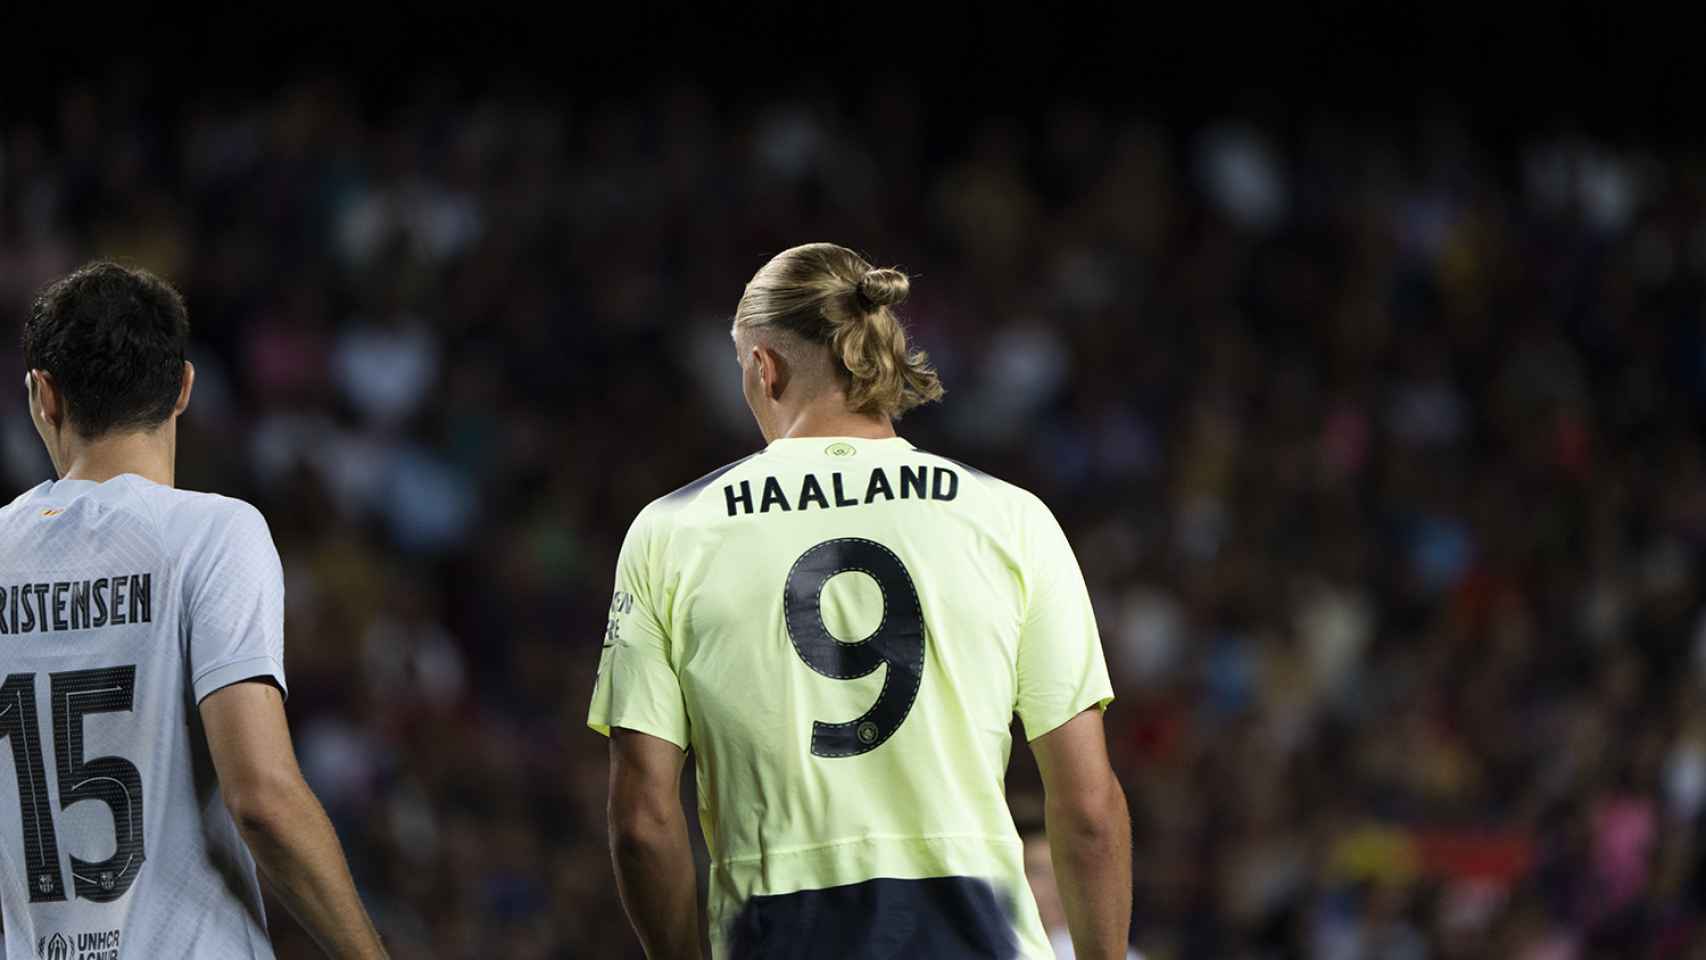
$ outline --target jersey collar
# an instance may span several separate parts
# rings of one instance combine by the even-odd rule
[[[787,454],[821,454],[833,457],[849,456],[845,449],[851,447],[854,452],[862,450],[881,451],[908,451],[917,449],[911,442],[900,436],[879,439],[838,436],[815,436],[777,439],[766,447],[766,453]]]

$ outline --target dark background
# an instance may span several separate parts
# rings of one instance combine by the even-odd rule
[[[1700,817],[1706,806],[1705,628],[1698,572],[1706,537],[1706,156],[1700,110],[1706,13],[1563,7],[1168,6],[696,7],[633,2],[617,8],[279,7],[214,13],[7,7],[0,24],[0,326],[14,331],[35,289],[94,255],[119,257],[162,272],[186,291],[196,329],[197,398],[184,422],[180,483],[252,499],[267,514],[287,568],[291,716],[306,771],[337,822],[364,893],[400,957],[637,957],[603,854],[604,742],[582,726],[615,553],[629,519],[649,500],[757,446],[738,399],[726,322],[746,277],[780,248],[831,238],[916,275],[904,316],[942,369],[949,398],[901,424],[912,440],[1037,490],[1060,517],[1085,563],[1120,699],[1107,715],[1111,749],[1134,810],[1137,883],[1134,941],[1151,958],[1698,957],[1705,937]],[[0,390],[0,464],[9,490],[47,477],[20,395]],[[1036,778],[1021,748],[1009,790],[1022,817],[1036,810]],[[273,910],[282,957],[311,955],[287,916]],[[8,333],[0,363],[22,364]]]
[[[671,83],[690,79],[726,103],[801,91],[848,100],[890,72],[933,81],[918,93],[945,137],[955,136],[990,114],[1035,115],[1060,98],[1080,99],[1185,126],[1232,111],[1284,128],[1325,116],[1339,123],[1419,136],[1439,109],[1463,118],[1478,141],[1506,150],[1523,134],[1579,130],[1624,141],[1699,145],[1698,101],[1706,76],[1697,48],[1706,13],[1651,5],[1556,4],[1525,10],[1503,5],[1313,3],[1252,5],[1088,3],[1014,9],[983,3],[848,6],[773,2],[691,6],[639,0],[629,3],[530,11],[511,6],[476,11],[463,4],[286,5],[209,11],[192,18],[145,4],[90,10],[13,3],[7,12],[6,116],[42,116],[54,110],[52,92],[93,77],[124,74],[148,106],[266,93],[289,78],[328,69],[357,82],[360,103],[382,113],[427,92],[550,94],[577,103],[626,100]]]

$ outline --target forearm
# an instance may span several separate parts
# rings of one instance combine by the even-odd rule
[[[332,823],[305,783],[268,807],[266,812],[238,816],[239,830],[276,895],[327,956],[340,960],[374,960],[387,956],[379,937],[360,901]]]
[[[1061,899],[1078,960],[1123,960],[1127,955],[1132,903],[1132,864],[1129,816],[1124,796],[1117,783],[1110,783],[1105,795],[1092,805],[1049,803],[1045,810],[1046,826]]]
[[[685,817],[678,807],[643,824],[611,823],[612,856],[619,890],[625,908],[649,960],[700,960],[696,881]]]

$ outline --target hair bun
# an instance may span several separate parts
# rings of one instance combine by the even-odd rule
[[[857,293],[861,303],[871,310],[899,304],[905,300],[909,294],[910,282],[907,275],[898,270],[885,268],[867,270],[857,284]]]

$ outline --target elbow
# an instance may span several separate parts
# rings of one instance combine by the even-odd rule
[[[642,803],[611,804],[608,813],[608,825],[612,849],[620,855],[650,851],[666,844],[673,831],[672,814],[679,818],[679,812],[667,809],[656,803]]]
[[[1046,814],[1051,835],[1058,833],[1065,839],[1093,847],[1119,845],[1130,833],[1129,813],[1123,790],[1117,780],[1111,776],[1093,788],[1078,791],[1069,796],[1048,798]]]
[[[291,823],[300,820],[298,799],[307,786],[280,778],[259,778],[255,780],[238,784],[222,785],[225,805],[240,832],[246,837],[256,836],[275,837],[283,833]]]

